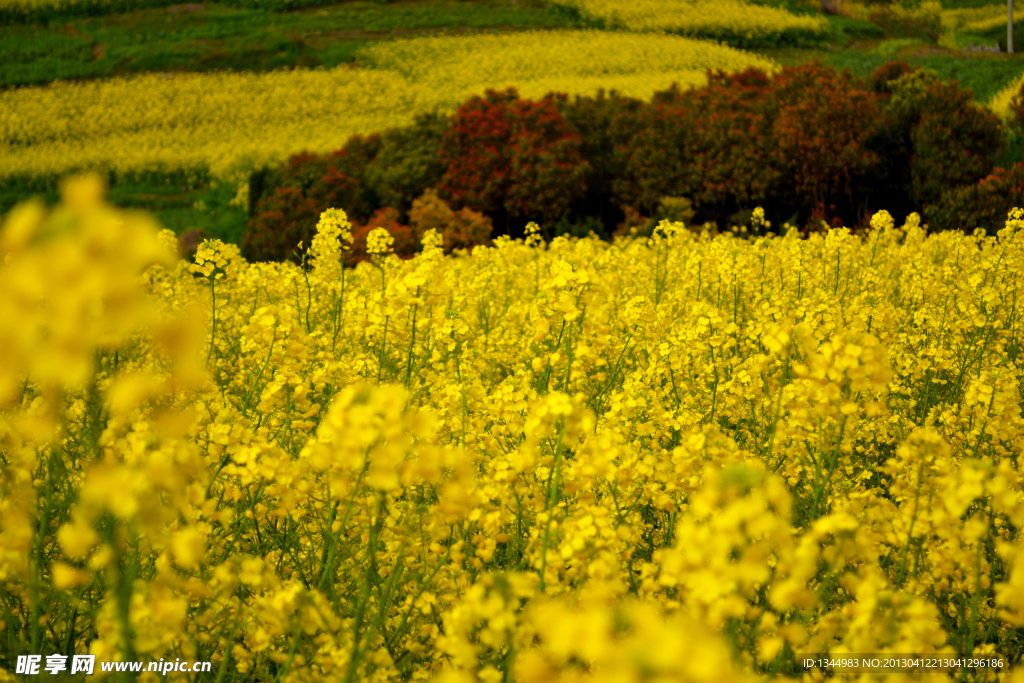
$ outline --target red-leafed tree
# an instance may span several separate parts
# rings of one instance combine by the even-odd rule
[[[684,155],[690,134],[685,113],[685,106],[675,101],[664,99],[637,111],[635,131],[626,143],[617,145],[615,150],[623,174],[611,183],[619,204],[648,215],[655,211],[661,198],[667,196],[684,196],[687,190],[683,180],[687,159]]]
[[[780,171],[772,162],[772,121],[766,108],[767,98],[771,90],[771,82],[766,74],[756,69],[749,69],[733,76],[721,71],[708,72],[708,87],[690,91],[685,99],[688,126],[692,133],[687,139],[688,147],[683,151],[689,162],[684,169],[683,181],[686,187],[683,195],[691,199],[698,205],[716,205],[729,204],[733,207],[745,206],[769,195],[778,181]]]
[[[773,96],[778,108],[773,124],[774,153],[786,180],[805,205],[830,204],[841,198],[853,205],[854,194],[866,189],[866,182],[880,159],[867,143],[878,134],[883,123],[882,111],[877,94],[869,90],[847,70],[840,73],[816,63],[786,68],[774,78]]]
[[[568,126],[558,111],[554,96],[550,94],[540,101],[520,100],[514,87],[501,92],[488,89],[484,97],[475,96],[458,108],[453,124],[442,137],[438,156],[446,169],[438,188],[440,196],[456,208],[468,207],[477,211],[493,214],[503,210],[512,216],[538,218],[551,222],[565,213],[573,200],[583,192],[587,165],[580,153],[581,139]]]

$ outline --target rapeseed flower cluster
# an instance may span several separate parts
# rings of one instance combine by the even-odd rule
[[[364,49],[361,54],[376,69],[397,71],[413,83],[429,84],[468,94],[478,93],[484,85],[499,89],[514,85],[525,98],[538,98],[551,91],[593,96],[600,89],[615,89],[626,95],[645,98],[677,81],[683,88],[706,84],[706,70],[721,69],[732,74],[753,66],[770,74],[779,70],[777,63],[765,57],[712,42],[667,35],[636,35],[606,31],[580,30],[576,31],[535,31],[506,34],[483,34],[468,36],[433,36],[413,39],[379,42]]]
[[[58,209],[22,204],[0,227],[0,326],[5,352],[0,369],[0,644],[5,653],[89,652],[107,659],[211,660],[221,680],[342,681],[751,681],[769,673],[794,680],[823,680],[820,672],[801,673],[796,653],[958,653],[1018,663],[1024,614],[1024,575],[1020,321],[1016,305],[1024,270],[1024,212],[1016,211],[998,235],[929,234],[912,214],[901,227],[880,211],[864,236],[839,228],[801,240],[796,230],[744,240],[727,233],[712,238],[667,221],[649,238],[543,240],[534,224],[526,237],[444,256],[441,235],[428,230],[423,253],[402,261],[381,234],[370,234],[370,260],[342,269],[352,230],[342,209],[326,211],[304,264],[248,264],[231,245],[205,241],[191,264],[175,259],[173,237],[144,217],[107,208],[95,176],[68,181]],[[993,669],[977,669],[964,680],[996,680]]]
[[[430,37],[378,43],[364,48],[359,58],[369,68],[299,69],[262,73],[152,74],[21,88],[0,93],[0,182],[12,179],[54,179],[72,170],[103,169],[119,174],[210,172],[225,179],[264,163],[276,164],[300,150],[327,152],[342,147],[352,134],[366,134],[411,123],[417,113],[433,111],[454,112],[466,99],[491,87],[517,86],[524,97],[538,98],[550,91],[593,95],[600,87],[643,98],[676,82],[685,87],[704,85],[708,68],[737,72],[753,66],[771,73],[778,69],[776,62],[724,46],[675,36],[649,36],[590,31],[535,31],[500,35]]]

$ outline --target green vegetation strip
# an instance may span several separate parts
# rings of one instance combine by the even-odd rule
[[[855,75],[866,76],[883,64],[893,59],[900,59],[911,65],[934,70],[941,80],[956,80],[973,92],[976,102],[983,103],[987,102],[1008,83],[1021,75],[1024,70],[1024,64],[1019,57],[1003,55],[962,56],[954,54],[921,54],[926,48],[902,54],[894,53],[865,52],[852,50],[835,53],[824,61],[839,70],[849,68]]]
[[[0,87],[42,84],[58,79],[78,79],[146,72],[232,70],[261,71],[291,66],[328,67],[354,61],[357,49],[370,42],[427,33],[462,33],[549,28],[585,27],[585,22],[564,11],[546,8],[542,0],[412,0],[387,4],[363,1],[286,13],[273,13],[208,4],[181,5],[60,23],[0,26]]]

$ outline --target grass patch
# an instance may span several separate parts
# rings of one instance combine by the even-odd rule
[[[111,204],[120,208],[144,211],[152,215],[162,227],[172,230],[177,236],[192,228],[201,228],[209,238],[216,238],[228,243],[240,243],[247,219],[244,208],[231,204],[237,188],[214,182],[190,183],[176,175],[164,178],[154,177],[141,180],[126,179],[118,182],[109,188],[105,196]],[[0,185],[0,216],[6,215],[16,204],[32,197],[38,197],[51,207],[59,203],[59,193],[55,185],[28,191],[23,188]]]
[[[831,50],[820,48],[804,48],[782,47],[784,48],[762,49],[756,52],[774,60],[784,66],[796,66],[817,60],[824,63],[835,54],[835,50]]]
[[[929,51],[939,51],[947,54],[901,54],[897,57],[914,66],[920,66],[934,70],[942,80],[956,80],[972,91],[976,100],[980,103],[986,102],[1008,83],[1024,71],[1024,62],[1013,56],[1002,54],[974,53],[963,54],[935,48],[928,48]],[[848,68],[855,74],[865,77],[878,67],[896,56],[895,55],[849,50],[831,55],[826,62],[838,69]]]
[[[983,35],[967,33],[948,33],[944,35],[940,44],[946,47],[962,49],[968,49],[981,46],[989,47],[998,45],[998,40]]]
[[[922,45],[923,41],[913,38],[900,38],[884,40],[876,47],[875,51],[879,54],[887,57],[891,57],[907,48]]]
[[[862,19],[842,16],[826,15],[828,21],[834,33],[853,38],[885,38],[885,31],[875,23]]]
[[[203,71],[220,70],[262,71],[291,66],[330,67],[354,61],[357,49],[370,42],[425,33],[465,32],[582,27],[586,22],[563,12],[549,10],[538,0],[474,0],[421,0],[387,4],[365,1],[277,14],[213,4],[141,10],[125,14],[81,19],[65,23],[54,22],[0,27],[0,86],[16,86],[46,83],[58,79],[82,79],[143,72]]]

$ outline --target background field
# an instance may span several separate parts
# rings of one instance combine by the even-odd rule
[[[280,159],[292,152],[339,147],[352,132],[370,132],[409,121],[416,110],[451,110],[465,93],[514,80],[535,85],[521,90],[525,96],[549,87],[571,92],[589,92],[600,86],[642,95],[675,79],[687,86],[701,82],[696,73],[709,64],[656,55],[633,55],[634,67],[626,72],[614,65],[586,73],[553,70],[541,79],[528,68],[481,69],[464,78],[467,64],[479,64],[472,47],[459,58],[442,57],[444,48],[417,55],[415,73],[402,65],[393,41],[427,37],[455,39],[538,30],[618,29],[644,31],[665,29],[694,38],[719,40],[752,52],[751,58],[718,60],[727,70],[743,63],[793,65],[816,60],[864,76],[893,57],[935,70],[942,79],[958,79],[986,104],[1024,72],[1020,56],[971,50],[971,45],[996,45],[1005,35],[1005,5],[977,0],[955,0],[908,9],[898,5],[843,3],[844,16],[824,15],[818,3],[795,0],[756,2],[775,19],[750,23],[743,11],[718,11],[716,22],[678,22],[671,17],[703,15],[697,11],[676,11],[664,5],[590,0],[405,0],[391,3],[362,1],[316,6],[311,3],[204,3],[200,4],[0,2],[0,103],[6,120],[0,124],[0,212],[33,193],[55,201],[56,176],[64,169],[95,164],[134,171],[110,176],[114,203],[149,209],[178,234],[192,226],[236,242],[247,219],[238,196],[239,175],[227,172],[272,156]],[[341,67],[376,73],[354,91],[348,83],[339,90],[327,75],[270,76],[271,71]],[[281,97],[316,101],[274,118],[275,96],[255,74],[267,74]],[[188,100],[174,121],[151,115],[167,108],[147,102],[171,92]],[[81,104],[105,89],[115,99],[97,104],[118,120],[105,123]],[[161,77],[125,89],[103,79],[162,73]],[[59,81],[83,82],[82,90],[27,90]],[[217,85],[224,69],[255,76],[235,76],[233,94]],[[196,107],[222,111],[220,124],[201,123]],[[140,106],[148,111],[149,125],[128,121]],[[228,130],[235,121],[254,129],[241,137]],[[176,75],[188,73],[207,74],[208,82]],[[57,104],[63,93],[75,93],[67,104]],[[22,115],[38,106],[49,113]],[[373,92],[383,106],[374,114]],[[284,83],[295,83],[295,91],[280,90]],[[311,93],[320,88],[327,100]],[[997,108],[1005,112],[1006,96]]]

